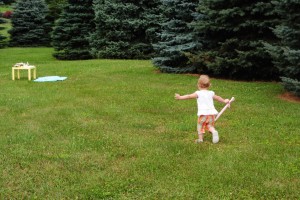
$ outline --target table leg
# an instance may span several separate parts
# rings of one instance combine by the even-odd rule
[[[17,71],[18,79],[20,79],[20,70],[18,68]]]
[[[15,76],[14,71],[15,71],[12,67],[12,80],[15,80]]]
[[[31,80],[31,69],[28,69],[28,80]]]

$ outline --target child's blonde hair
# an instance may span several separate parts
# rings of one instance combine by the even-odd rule
[[[210,81],[209,76],[205,75],[200,75],[199,79],[198,80],[198,88],[201,89],[205,89],[209,88],[211,84]]]

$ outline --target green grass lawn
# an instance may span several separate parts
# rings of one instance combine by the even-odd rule
[[[0,168],[1,172],[0,187],[0,199],[184,199],[297,199],[300,195],[299,145],[300,121],[300,104],[287,102],[277,97],[283,92],[279,83],[246,82],[212,79],[212,89],[219,95],[225,98],[235,97],[236,101],[232,104],[232,108],[226,111],[216,124],[220,137],[219,144],[212,144],[210,135],[206,133],[204,144],[194,144],[196,137],[196,104],[195,100],[183,101],[174,100],[174,92],[182,94],[196,91],[197,76],[157,73],[150,61],[128,60],[57,61],[51,56],[52,48],[9,48],[0,50]],[[18,62],[28,62],[37,66],[37,77],[57,75],[69,77],[66,81],[39,83],[27,80],[26,72],[21,72],[21,80],[11,81],[11,66]],[[216,106],[219,110],[224,106],[216,102]]]

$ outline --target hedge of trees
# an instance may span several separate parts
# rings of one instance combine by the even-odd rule
[[[52,13],[57,13],[52,21],[51,43],[55,50],[54,56],[60,59],[117,58],[124,59],[147,59],[152,58],[154,66],[163,72],[180,73],[206,73],[211,75],[225,78],[245,80],[278,80],[282,80],[286,89],[300,96],[299,86],[300,72],[299,61],[300,57],[299,8],[300,1],[296,0],[170,0],[80,0],[47,0],[48,6],[57,3],[65,7],[52,7]],[[11,45],[22,46],[26,43],[19,41],[22,37],[30,38],[33,45],[44,45],[47,43],[39,41],[34,33],[39,34],[44,30],[48,30],[46,21],[49,11],[43,7],[45,0],[18,0],[12,17]],[[34,9],[29,12],[23,10],[30,10],[26,4],[40,4],[38,12]],[[30,31],[23,31],[25,21],[30,27]],[[48,33],[44,32],[45,40]]]

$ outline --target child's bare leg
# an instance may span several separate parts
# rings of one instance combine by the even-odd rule
[[[219,141],[219,137],[218,132],[215,128],[211,126],[209,129],[209,130],[212,134],[212,142],[214,143],[218,143]]]
[[[212,126],[210,126],[209,129],[210,132],[212,133],[217,130]]]
[[[199,140],[203,141],[203,133],[199,133],[201,134],[198,133],[198,138]]]
[[[201,132],[201,128],[199,124],[198,124],[197,128],[198,136],[198,140],[197,138],[196,143],[198,143],[203,142],[203,133]]]

